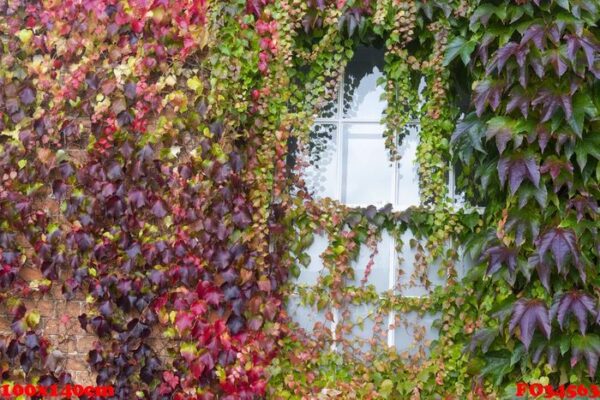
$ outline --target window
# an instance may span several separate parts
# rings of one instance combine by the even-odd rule
[[[310,136],[311,140],[308,146],[308,166],[304,172],[304,180],[315,198],[329,197],[350,206],[381,206],[391,203],[396,211],[420,204],[416,156],[419,129],[416,121],[410,126],[408,135],[404,137],[399,150],[401,157],[399,161],[390,162],[383,135],[384,128],[381,121],[386,104],[382,96],[385,90],[377,83],[383,76],[383,50],[370,47],[359,47],[346,69],[343,82],[335,99],[325,106],[316,120]],[[417,297],[427,295],[428,291],[421,283],[422,279],[428,280],[434,285],[442,284],[442,279],[438,277],[436,265],[425,271],[414,271],[416,252],[411,244],[415,239],[411,232],[406,232],[402,238],[402,262],[397,256],[395,239],[384,231],[367,282],[373,285],[380,294],[391,289],[397,295]],[[362,329],[355,327],[345,338],[371,339],[376,328],[369,305],[353,306],[349,316],[334,309],[332,323],[326,321],[325,313],[301,305],[298,298],[292,296],[288,305],[288,311],[303,328],[310,330],[318,322],[335,330],[335,326],[346,318],[356,322],[362,321]],[[401,352],[411,347],[414,332],[419,331],[424,339],[433,339],[437,336],[430,326],[434,316],[426,315],[420,319],[415,312],[402,316],[402,323],[395,329],[389,328],[397,318],[393,313],[385,316],[384,327],[387,345],[394,346]],[[309,286],[316,284],[319,276],[326,273],[320,256],[328,246],[328,237],[317,234],[309,252],[311,263],[302,271],[296,283]],[[360,286],[372,252],[365,244],[360,250],[358,259],[352,263],[355,273],[354,281],[344,282],[348,286]]]
[[[419,192],[416,156],[418,141],[418,127],[414,123],[409,129],[409,134],[403,140],[399,151],[402,159],[394,163],[390,162],[383,135],[384,127],[381,122],[386,103],[381,98],[385,89],[376,83],[383,75],[383,50],[367,47],[360,47],[347,67],[343,82],[334,101],[327,105],[316,120],[311,135],[311,142],[309,146],[309,166],[305,172],[305,181],[315,197],[329,197],[351,206],[382,206],[391,202],[395,209],[402,210],[419,204]]]

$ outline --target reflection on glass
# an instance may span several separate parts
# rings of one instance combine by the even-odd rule
[[[298,284],[315,285],[317,282],[319,276],[323,270],[323,263],[320,256],[326,249],[329,243],[327,237],[323,235],[318,234],[314,236],[314,240],[310,247],[306,250],[311,260],[307,268],[300,266],[300,274],[296,281]]]
[[[382,98],[384,91],[383,85],[377,85],[377,80],[383,76],[383,50],[370,47],[359,47],[355,53],[354,57],[348,64],[344,81],[344,93],[343,100],[344,118],[354,118],[362,120],[377,121],[381,120],[386,103]]]
[[[336,125],[332,124],[316,124],[311,132],[310,136],[311,140],[309,144],[309,165],[305,168],[304,175],[305,181],[308,189],[318,198],[327,197],[335,198],[337,193],[337,159],[338,149],[336,136],[337,132]]]
[[[439,331],[432,326],[435,319],[439,318],[439,315],[425,314],[422,317],[413,311],[402,315],[400,319],[402,322],[400,327],[396,328],[394,341],[397,352],[409,351],[411,354],[416,350],[415,345],[422,344],[427,344],[424,342],[435,340],[439,337]],[[425,346],[426,353],[430,346]]]
[[[373,260],[374,262],[366,279],[365,285],[374,285],[378,292],[386,292],[390,287],[389,278],[390,253],[392,250],[392,238],[388,232],[384,230],[382,237],[377,246],[377,253]],[[358,259],[352,263],[355,279],[346,284],[356,286],[361,286],[361,282],[365,277],[372,252],[365,244],[360,246]]]
[[[416,157],[419,140],[418,135],[418,129],[412,125],[409,129],[409,134],[403,138],[402,142],[399,148],[399,154],[401,158],[398,163],[398,186],[396,203],[399,209],[404,209],[412,206],[416,206],[420,204],[419,187],[418,166]]]
[[[339,91],[335,90],[333,94],[332,98],[323,105],[319,106],[318,114],[318,118],[325,119],[338,119],[338,101]]]
[[[411,247],[411,241],[416,240],[412,233],[408,230],[401,235],[402,244],[401,255],[403,261],[399,268],[397,280],[399,288],[399,294],[406,296],[427,296],[429,292],[423,284],[423,282],[428,280],[430,283],[430,290],[437,286],[443,285],[445,281],[440,277],[438,273],[440,266],[440,262],[436,262],[432,265],[428,265],[426,270],[422,271],[416,271],[415,266],[417,253],[415,248]]]
[[[382,134],[382,126],[377,124],[343,124],[343,134],[345,149],[345,157],[343,165],[343,181],[342,202],[349,204],[364,205],[382,205],[393,202],[394,186],[393,187],[394,167],[390,163]]]
[[[324,311],[318,311],[315,306],[306,305],[302,305],[298,296],[290,296],[288,300],[287,311],[291,318],[302,328],[308,332],[312,332],[316,323],[327,325]]]
[[[383,324],[376,325],[376,320],[377,316],[373,309],[367,305],[349,307],[352,318],[349,320],[345,320],[341,319],[339,322],[345,326],[353,326],[349,333],[344,336],[344,338],[349,340],[354,348],[363,352],[368,352],[371,348],[369,341],[373,339],[381,339],[380,345],[386,344],[384,343],[385,337],[379,334],[382,330],[386,330],[388,325],[387,315],[383,317]]]

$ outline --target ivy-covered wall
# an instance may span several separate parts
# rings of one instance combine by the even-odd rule
[[[600,63],[599,5],[596,0],[378,0],[185,0],[98,0],[38,1],[0,0],[0,297],[13,331],[0,341],[3,382],[66,383],[75,378],[48,360],[57,344],[45,336],[30,299],[60,284],[65,301],[84,298],[87,312],[78,316],[79,327],[98,338],[86,358],[100,385],[114,384],[117,399],[291,399],[336,398],[446,399],[513,398],[517,381],[565,384],[595,382],[600,349],[597,272],[600,244],[598,239]],[[313,117],[335,93],[345,65],[358,45],[375,43],[385,46],[386,143],[392,161],[412,119],[421,120],[418,159],[422,206],[395,213],[389,207],[356,209],[310,196],[302,179],[303,163],[290,152],[306,152]],[[365,304],[381,315],[394,310],[398,325],[409,311],[437,313],[440,338],[409,357],[382,346],[373,346],[367,355],[355,352],[343,335],[353,327],[338,323],[338,333],[320,329],[305,335],[286,314],[286,300],[293,290],[315,308],[343,310]],[[404,231],[416,235],[417,270],[425,273],[437,264],[447,284],[434,289],[426,299],[412,300],[390,293],[380,296],[369,285],[349,286],[358,249],[365,243],[372,253],[384,230],[396,238],[399,250]],[[315,234],[327,235],[330,244],[321,257],[328,273],[315,288],[296,288],[292,281],[308,261],[306,253]],[[458,209],[450,200],[446,180],[451,166],[457,167],[457,187],[471,204]],[[463,253],[476,261],[463,280],[456,273]],[[424,104],[419,106],[418,85],[425,80]],[[39,279],[23,280],[25,270],[38,271]],[[157,345],[150,335],[162,330],[164,339]],[[171,357],[158,357],[165,348]]]

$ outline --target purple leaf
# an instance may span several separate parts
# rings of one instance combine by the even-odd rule
[[[594,334],[590,334],[583,336],[576,336],[571,339],[571,357],[570,364],[572,368],[580,361],[582,357],[585,357],[587,364],[589,376],[593,378],[596,374],[596,371],[600,354],[600,338]]]
[[[530,64],[532,68],[536,74],[539,78],[543,78],[545,74],[545,63],[543,63],[541,59],[536,57],[530,57]]]
[[[576,210],[577,214],[577,222],[581,221],[586,213],[593,219],[600,211],[596,200],[592,198],[588,195],[578,195],[571,199],[568,203],[568,208]]]
[[[237,227],[242,229],[248,226],[252,221],[251,215],[248,213],[246,209],[242,208],[239,209],[239,210],[233,213],[232,221],[236,226]]]
[[[25,339],[25,345],[27,348],[32,350],[39,349],[40,342],[37,334],[31,331],[26,334]]]
[[[497,148],[500,154],[502,154],[506,148],[507,144],[512,138],[512,132],[511,128],[506,121],[502,118],[494,118],[488,122],[488,128],[486,132],[486,139],[488,140],[494,137],[495,139]]]
[[[587,61],[589,69],[593,69],[597,53],[600,53],[600,44],[597,43],[591,34],[587,34],[587,35],[579,40],[579,42],[583,49],[586,56]]]
[[[579,256],[579,253],[576,236],[574,231],[570,229],[555,228],[548,231],[536,240],[536,244],[540,260],[543,260],[545,255],[550,251],[553,256],[557,266],[559,273],[562,273],[567,259],[570,256],[573,260],[580,273],[580,277],[584,283],[586,278]]]
[[[473,101],[476,108],[477,116],[482,116],[487,104],[490,104],[494,110],[499,106],[501,97],[503,90],[503,82],[494,82],[486,79],[485,81],[481,82],[475,87],[474,92]]]
[[[516,54],[520,49],[518,43],[513,42],[509,42],[498,50],[486,68],[486,73],[489,75],[496,68],[499,74],[508,60],[511,56]]]
[[[551,52],[548,57],[550,63],[553,67],[558,77],[561,77],[567,70],[567,65],[566,61],[559,52],[558,50]]]
[[[128,112],[128,111],[124,110],[118,114],[117,119],[118,125],[121,127],[126,126],[132,123],[134,119],[132,115]]]
[[[504,186],[507,178],[508,178],[510,189],[512,194],[515,194],[522,182],[526,178],[537,187],[539,187],[540,175],[539,167],[536,162],[532,157],[517,156],[512,158],[505,157],[500,159],[497,167],[501,186]]]
[[[503,264],[507,265],[510,272],[512,274],[516,271],[518,249],[510,248],[506,247],[503,245],[499,245],[490,248],[485,251],[483,255],[484,258],[488,259],[488,268],[486,274],[489,275],[493,274],[499,270]]]
[[[529,108],[530,100],[525,93],[520,89],[516,88],[510,91],[509,100],[506,106],[506,112],[510,113],[518,107],[524,117],[527,118]]]
[[[525,31],[521,40],[521,46],[527,42],[532,41],[537,48],[541,50],[545,48],[545,31],[543,26],[536,24],[531,26]]]
[[[550,311],[550,318],[552,319],[556,316],[558,322],[561,330],[564,330],[564,322],[568,314],[573,313],[578,321],[580,332],[585,336],[587,325],[587,314],[589,313],[595,319],[597,315],[596,308],[596,301],[591,296],[584,292],[578,291],[571,291],[560,296],[560,297],[553,305]]]
[[[235,315],[231,315],[228,320],[227,322],[227,326],[232,335],[235,335],[241,332],[245,325],[245,320],[243,317]]]
[[[114,161],[109,164],[109,165],[106,169],[106,175],[109,180],[114,181],[119,180],[117,179],[122,179],[123,175],[121,166],[118,162]]]
[[[539,255],[535,254],[528,259],[528,263],[531,265],[535,265],[538,276],[542,284],[549,293],[551,292],[550,281],[551,269],[549,265],[540,259]]]
[[[542,300],[520,299],[516,303],[513,309],[513,314],[509,324],[509,332],[512,334],[518,325],[520,329],[520,340],[528,350],[533,337],[534,332],[536,328],[541,331],[544,336],[549,340],[551,332],[551,326],[549,318],[548,310],[545,303]]]
[[[580,43],[579,39],[576,35],[572,34],[567,34],[569,35],[565,35],[565,36],[567,43],[567,52],[566,54],[569,59],[574,60],[575,60],[577,50],[580,48]]]
[[[162,200],[158,199],[154,203],[151,210],[154,215],[159,218],[163,218],[167,215],[167,211],[164,204]]]
[[[470,352],[474,352],[476,348],[477,348],[480,344],[483,352],[488,352],[489,348],[499,333],[497,329],[486,329],[482,329],[476,332],[472,337],[470,342],[468,346]]]
[[[131,205],[135,206],[137,208],[143,207],[145,204],[145,196],[143,191],[135,189],[134,189],[130,191],[128,195],[128,199]]]
[[[130,83],[125,84],[124,89],[124,93],[127,98],[131,100],[135,99],[136,95],[136,83],[132,82],[128,82]]]
[[[107,317],[110,317],[112,314],[112,307],[110,301],[107,300],[107,301],[102,302],[100,306],[99,305],[98,310],[103,316]]]
[[[553,43],[557,46],[560,44],[561,30],[557,25],[551,25],[548,31],[548,36]]]
[[[29,87],[27,87],[20,91],[19,97],[22,103],[26,105],[28,105],[34,102],[35,100],[35,95],[34,90]]]
[[[213,262],[217,267],[218,269],[222,270],[226,268],[229,264],[231,260],[231,255],[228,250],[222,249],[221,249],[216,251],[214,256],[213,257]]]
[[[573,114],[573,110],[572,99],[570,95],[566,94],[561,96],[560,97],[560,98],[563,110],[567,119],[571,118]]]
[[[555,93],[548,89],[540,89],[537,96],[530,104],[534,107],[541,105],[543,116],[541,122],[546,122],[552,117],[554,113],[558,108],[563,106],[560,93]]]

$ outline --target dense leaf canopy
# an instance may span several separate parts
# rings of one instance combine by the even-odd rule
[[[118,399],[387,398],[438,399],[513,398],[517,381],[559,384],[597,381],[600,350],[598,199],[600,195],[600,4],[595,0],[239,0],[221,1],[199,0],[0,0],[0,300],[10,313],[13,335],[0,340],[3,379],[67,383],[73,379],[52,360],[53,343],[39,329],[40,312],[25,307],[23,300],[61,284],[66,299],[85,298],[91,311],[79,316],[80,327],[99,336],[87,359],[100,385],[114,384]],[[422,205],[398,213],[389,207],[350,208],[329,199],[313,199],[302,178],[303,165],[295,155],[307,151],[310,127],[318,110],[331,99],[356,46],[374,44],[385,47],[385,138],[391,161],[400,157],[397,151],[411,120],[420,120],[418,160]],[[343,338],[354,326],[339,324],[335,333],[322,326],[309,333],[299,330],[286,314],[286,299],[291,292],[299,293],[305,303],[347,315],[351,306],[368,305],[380,316],[393,311],[399,326],[410,311],[439,313],[440,339],[407,356],[375,343],[365,355]],[[404,231],[415,234],[416,268],[423,278],[435,263],[448,284],[434,289],[426,277],[421,280],[431,295],[420,299],[377,293],[372,285],[346,286],[355,276],[351,264],[364,243],[375,254],[383,232],[392,234],[400,251]],[[292,279],[310,260],[307,253],[316,232],[327,235],[330,244],[321,257],[328,272],[315,287],[296,287]],[[451,167],[457,170],[457,189],[464,194],[468,205],[458,209],[451,201],[446,182]],[[160,358],[149,336],[159,331],[172,357]],[[459,277],[456,267],[464,255],[476,261],[465,278]],[[39,279],[23,280],[27,269],[39,271]],[[417,91],[422,78],[427,84],[421,98]]]

